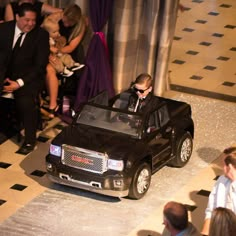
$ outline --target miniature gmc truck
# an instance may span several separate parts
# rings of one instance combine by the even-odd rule
[[[161,97],[158,97],[159,101],[158,106],[154,107],[143,113],[131,112],[127,109],[130,93],[126,92],[117,95],[113,98],[108,100],[106,92],[100,94],[83,105],[79,111],[74,117],[72,124],[65,127],[51,142],[49,153],[46,157],[46,161],[47,175],[52,182],[87,190],[98,193],[111,196],[120,197],[128,196],[134,199],[139,199],[143,197],[149,189],[151,182],[151,177],[154,173],[165,165],[176,167],[183,167],[189,160],[192,154],[194,131],[194,125],[191,115],[191,107],[187,103]]]

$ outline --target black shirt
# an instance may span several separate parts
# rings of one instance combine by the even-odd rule
[[[0,21],[5,21],[5,7],[0,7]]]
[[[83,47],[81,43],[79,43],[79,44],[71,54],[72,58],[76,61],[80,63],[82,63],[84,62],[85,54],[84,56],[84,51]],[[59,30],[60,34],[66,38],[67,42],[69,41],[69,38],[73,31],[75,27],[76,26],[69,27],[65,27],[61,19],[59,22],[59,28],[60,28]]]

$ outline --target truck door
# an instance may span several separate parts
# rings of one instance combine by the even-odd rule
[[[154,169],[163,164],[168,160],[169,160],[171,153],[171,138],[172,128],[170,125],[170,119],[168,111],[168,110],[165,104],[150,114],[148,121],[147,135],[150,137],[149,146],[151,149],[152,154],[153,158],[153,167]]]

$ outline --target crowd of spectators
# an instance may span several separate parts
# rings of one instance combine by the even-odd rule
[[[75,4],[70,5],[63,10],[51,6],[45,3],[35,0],[19,0],[15,2],[10,2],[7,0],[0,2],[0,91],[1,99],[7,95],[8,99],[14,98],[16,105],[16,109],[25,130],[25,139],[23,144],[18,151],[24,155],[34,150],[36,143],[37,117],[37,98],[45,83],[49,97],[48,109],[50,118],[53,118],[59,107],[57,102],[59,82],[58,81],[58,64],[60,64],[58,54],[68,54],[73,63],[72,68],[78,59],[78,55],[83,56],[83,50],[81,47],[81,42],[85,34],[88,23],[86,19],[83,15],[79,6]],[[201,234],[213,236],[221,235],[230,236],[235,234],[236,230],[236,147],[231,147],[224,150],[223,161],[223,166],[224,174],[219,177],[210,194],[204,223]],[[165,228],[162,235],[201,235],[190,221],[189,223],[187,209],[183,204],[171,201],[166,204],[163,211]],[[151,95],[152,87],[152,78],[147,74],[141,74],[137,79],[133,87],[136,93],[135,101],[130,106],[135,111],[142,108],[143,99]],[[59,48],[54,48],[55,53],[50,54],[49,33],[44,29],[47,29],[46,24],[42,25],[44,21],[57,27],[56,34],[64,36],[66,40],[65,46]]]
[[[219,177],[214,186],[209,196],[208,203],[205,212],[205,220],[202,228],[201,233],[197,230],[193,224],[188,221],[188,215],[186,206],[181,203],[172,201],[167,203],[164,207],[163,212],[163,223],[165,226],[162,236],[176,236],[180,235],[193,236],[201,235],[218,236],[224,235],[225,236],[234,236],[236,231],[236,147],[229,147],[223,151],[223,168],[224,174]]]
[[[38,112],[42,97],[40,93],[44,90],[49,95],[49,100],[45,106],[49,119],[54,117],[59,108],[58,101],[58,86],[59,88],[57,64],[59,64],[59,60],[67,63],[73,72],[83,66],[77,63],[78,59],[84,58],[83,48],[81,42],[84,36],[88,22],[82,14],[80,7],[76,4],[69,5],[64,9],[60,9],[38,0],[24,0],[10,1],[6,0],[0,2],[0,34],[5,36],[0,38],[0,104],[6,99],[13,99],[16,106],[16,115],[25,133],[25,140],[18,152],[22,154],[27,154],[35,149],[37,125],[39,118]],[[54,54],[50,52],[50,34],[44,29],[42,24],[45,20],[50,23],[58,26],[57,31],[58,36],[64,36],[64,45],[57,49],[54,45]],[[70,72],[69,76],[74,74]],[[68,76],[64,72],[63,75]]]

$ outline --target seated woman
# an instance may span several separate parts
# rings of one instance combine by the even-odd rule
[[[37,0],[15,0],[17,1],[13,1],[6,5],[6,21],[10,21],[15,19],[15,16],[18,12],[19,5],[20,5],[23,3],[28,2],[33,4],[37,12],[37,17],[36,21],[37,25],[41,25],[45,16],[52,13],[58,12],[62,12],[62,9],[56,8],[50,5]]]
[[[59,24],[55,21],[50,20],[49,18],[45,18],[41,26],[43,28],[47,31],[48,31],[49,35],[50,53],[55,56],[59,59],[58,62],[59,63],[55,68],[56,72],[61,74],[65,77],[69,77],[73,75],[74,71],[75,71],[83,67],[84,65],[74,61],[70,54],[66,53],[61,53],[60,51],[66,44],[66,39],[65,37],[60,35],[59,30]]]
[[[72,4],[66,8],[62,13],[57,13],[49,15],[48,18],[59,23],[60,29],[60,34],[66,37],[67,41],[67,45],[59,50],[60,53],[70,53],[73,58],[73,53],[75,53],[77,48],[81,42],[85,33],[86,27],[85,19],[82,15],[80,7],[76,4]],[[49,61],[50,61],[47,67],[46,84],[50,99],[49,104],[49,118],[53,118],[59,107],[57,103],[58,90],[59,82],[58,84],[57,72],[55,69],[59,59],[55,55],[50,55]]]

